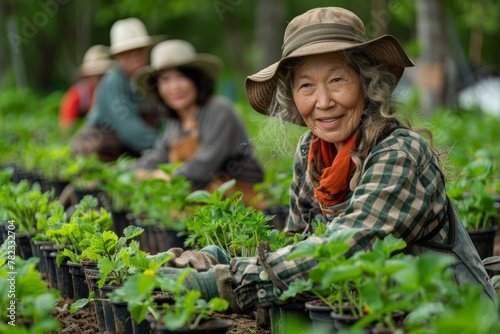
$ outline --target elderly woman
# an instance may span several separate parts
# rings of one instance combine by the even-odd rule
[[[347,257],[357,251],[369,249],[377,239],[391,234],[406,241],[408,253],[417,254],[427,251],[443,250],[456,256],[455,278],[459,285],[466,282],[483,286],[483,294],[496,301],[495,291],[477,253],[463,227],[453,219],[454,212],[445,192],[445,182],[436,153],[421,135],[407,127],[402,127],[396,118],[390,102],[391,95],[405,68],[413,65],[395,38],[387,35],[367,42],[363,23],[355,14],[342,8],[331,7],[313,9],[295,18],[289,23],[284,36],[283,53],[280,61],[247,78],[246,91],[250,103],[257,111],[308,127],[309,131],[301,139],[296,153],[294,182],[291,187],[291,212],[288,230],[298,232],[308,229],[313,217],[327,223],[327,231],[322,237],[311,237],[302,242],[323,243],[334,230],[356,228]],[[211,248],[200,253],[186,252],[179,254],[172,264],[189,262],[198,271],[191,274],[186,284],[201,289],[206,298],[218,295],[229,300],[233,310],[247,310],[255,306],[274,302],[279,298],[280,290],[296,279],[307,280],[308,272],[318,264],[312,259],[304,258],[287,261],[292,245],[256,258],[235,258],[229,263]],[[206,272],[199,271],[207,264],[217,264]]]
[[[140,178],[161,178],[168,181],[170,177],[157,168],[157,164],[183,162],[181,166],[173,172],[174,176],[181,175],[191,181],[195,189],[202,188],[212,192],[225,181],[235,179],[236,183],[232,191],[237,190],[243,192],[243,200],[247,205],[256,194],[253,190],[253,185],[262,182],[264,174],[251,146],[243,122],[236,113],[230,102],[220,97],[213,97],[216,76],[221,64],[220,58],[212,55],[197,53],[191,43],[183,40],[167,40],[155,46],[152,51],[152,64],[139,70],[134,79],[139,92],[144,95],[149,95],[167,113],[165,134],[155,143],[154,148],[142,156],[134,165]]]

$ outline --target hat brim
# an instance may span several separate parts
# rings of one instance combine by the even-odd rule
[[[222,65],[222,61],[218,57],[207,54],[197,54],[196,57],[190,60],[186,60],[175,62],[170,62],[167,64],[160,64],[154,67],[149,65],[141,68],[136,71],[132,77],[132,81],[138,94],[142,96],[153,96],[156,89],[156,81],[151,79],[160,73],[166,70],[174,68],[186,67],[199,69],[205,73],[214,80]]]
[[[110,69],[115,63],[113,60],[98,60],[100,61],[95,61],[90,63],[86,63],[81,65],[77,72],[78,76],[81,77],[93,76],[102,75]]]
[[[359,43],[355,44],[347,42],[329,42],[313,43],[303,46],[277,62],[252,75],[247,77],[245,81],[245,88],[248,100],[251,106],[260,113],[267,115],[268,110],[273,98],[277,83],[276,80],[276,74],[288,59],[308,56],[326,53],[356,49],[364,52],[371,59],[381,64],[385,64],[391,73],[395,75],[398,81],[404,72],[404,68],[414,66],[414,64],[406,54],[396,38],[390,35],[385,35],[364,43]]]
[[[151,47],[166,39],[168,37],[165,35],[157,35],[153,36],[143,36],[116,43],[109,47],[109,52],[111,56],[114,56],[121,53],[136,49],[147,47]]]

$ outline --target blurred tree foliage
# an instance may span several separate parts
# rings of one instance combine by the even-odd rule
[[[148,0],[141,1],[129,0],[32,0],[28,1],[0,0],[0,84],[12,86],[19,83],[19,78],[24,76],[27,86],[42,92],[68,87],[74,79],[74,70],[79,64],[86,49],[93,44],[109,44],[109,30],[114,21],[131,16],[137,17],[144,21],[150,34],[165,34],[170,38],[179,38],[191,41],[199,52],[218,54],[225,62],[223,79],[232,81],[240,92],[245,76],[269,63],[270,56],[266,56],[262,51],[266,42],[257,41],[266,37],[257,27],[274,27],[269,33],[277,31],[280,41],[276,43],[276,37],[268,39],[266,52],[278,56],[281,52],[281,41],[286,24],[295,16],[313,7],[334,5],[344,7],[357,13],[367,26],[367,32],[370,38],[386,32],[394,35],[403,43],[406,50],[414,56],[418,55],[419,49],[416,44],[415,31],[416,18],[414,1],[400,0],[311,0],[307,1],[299,0]],[[498,66],[500,51],[496,45],[500,29],[498,0],[444,0],[445,11],[451,19],[464,54],[468,54],[469,43],[474,40],[471,36],[471,29],[480,29],[482,38],[481,63]],[[281,11],[274,9],[270,15],[264,15],[267,6],[271,9],[276,2],[283,6]],[[18,78],[16,83],[15,72]]]

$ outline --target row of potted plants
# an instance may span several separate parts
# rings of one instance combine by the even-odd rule
[[[500,178],[498,174],[498,168],[488,156],[479,154],[476,158],[469,161],[461,171],[460,175],[447,184],[447,192],[448,196],[456,206],[462,221],[472,240],[479,254],[482,259],[493,256],[494,252],[495,240],[499,222],[500,210]]]
[[[434,291],[457,291],[455,287],[451,288],[445,282],[427,291],[424,279],[428,278],[433,281],[432,272],[438,273],[440,277],[446,277],[441,269],[450,263],[445,260],[427,259],[428,262],[413,262],[406,258],[391,258],[390,254],[404,246],[400,241],[388,239],[375,245],[372,251],[367,253],[360,253],[349,259],[345,259],[341,255],[347,248],[347,235],[335,235],[330,242],[315,249],[304,246],[295,255],[319,256],[320,265],[310,276],[310,285],[302,286],[302,293],[312,286],[321,287],[328,293],[329,298],[343,296],[358,297],[362,295],[364,299],[352,308],[360,314],[368,313],[371,317],[365,317],[365,322],[384,321],[390,315],[382,313],[395,310],[407,312],[409,307],[417,304],[413,298],[418,299],[420,295],[409,294],[400,287],[396,288],[380,289],[385,281],[395,285],[401,280],[408,284],[405,288],[418,290],[423,288],[427,300],[432,300]],[[45,222],[50,227],[44,235],[56,244],[56,263],[62,264],[65,256],[77,262],[84,256],[90,259],[99,259],[97,263],[96,288],[101,288],[108,284],[123,285],[136,273],[142,273],[142,276],[156,276],[156,270],[168,257],[161,258],[155,263],[148,262],[145,252],[141,251],[138,243],[130,240],[142,234],[142,228],[132,226],[123,231],[124,236],[120,237],[111,231],[107,231],[111,223],[110,215],[103,208],[98,209],[96,198],[86,197],[78,206],[72,216],[67,219],[60,205],[54,204],[48,214],[39,216],[37,221],[41,227]],[[244,207],[238,194],[225,197],[224,192],[233,184],[229,182],[211,194],[200,191],[189,195],[190,200],[205,205],[195,207],[190,220],[195,223],[190,231],[193,245],[219,244],[232,256],[244,255],[251,256],[258,242],[271,240],[278,241],[273,246],[278,247],[293,241],[276,235],[264,228],[256,228],[257,223],[265,227],[266,217],[256,211]],[[438,268],[425,268],[428,275],[420,275],[423,267],[440,264]],[[408,277],[417,277],[421,279],[409,284]],[[101,301],[109,299],[106,294],[99,293]],[[320,227],[315,230],[319,233],[325,229]],[[234,238],[224,239],[228,235],[234,235]],[[464,296],[473,295],[465,290]],[[176,292],[168,290],[172,297]],[[93,289],[92,285],[89,290],[89,296]],[[426,261],[425,257],[417,261]],[[61,290],[65,291],[61,286],[56,285]],[[251,239],[248,243],[241,243]],[[422,328],[420,322],[417,327]]]
[[[453,274],[450,266],[455,260],[449,256],[440,254],[427,254],[417,257],[405,254],[401,252],[406,246],[405,242],[390,235],[382,240],[377,240],[370,251],[359,251],[347,259],[344,255],[349,248],[349,242],[354,232],[349,230],[342,230],[331,234],[327,242],[323,244],[303,243],[295,249],[290,259],[308,256],[318,260],[318,265],[309,275],[308,281],[294,281],[280,298],[286,300],[300,293],[311,293],[316,299],[305,304],[314,325],[329,328],[332,332],[353,333],[432,333],[497,333],[500,329],[497,306],[490,300],[479,297],[477,286],[458,286],[453,280]]]

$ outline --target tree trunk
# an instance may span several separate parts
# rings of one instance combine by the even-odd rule
[[[417,39],[423,51],[421,57],[417,62],[417,66],[419,73],[418,83],[421,93],[421,106],[424,116],[430,116],[435,109],[444,104],[447,80],[445,73],[446,63],[450,58],[450,48],[447,41],[443,10],[442,11],[441,2],[433,0],[419,0],[416,2],[417,12]]]
[[[469,59],[472,64],[476,67],[479,68],[479,67],[481,63],[481,58],[483,39],[483,32],[481,28],[477,26],[473,28],[472,27],[470,39],[469,54]]]
[[[279,60],[281,56],[281,46],[283,41],[285,17],[285,6],[283,0],[275,0],[271,1],[267,0],[257,0],[256,9],[255,38],[255,42],[257,49],[257,55],[258,61],[256,65],[259,70]]]
[[[10,53],[15,76],[18,89],[24,89],[28,87],[24,57],[23,48],[21,43],[16,44],[12,43],[8,45],[10,45]],[[13,18],[9,18],[7,22],[7,29],[9,36],[21,36],[16,20]]]
[[[0,0],[0,87],[4,83],[5,77],[7,73],[7,69],[8,65],[7,58],[8,51],[6,47],[9,43],[5,40],[7,35],[6,30],[6,24],[5,19],[7,15],[5,11],[4,0]]]
[[[387,0],[372,0],[372,9],[371,13],[374,31],[372,37],[376,37],[381,36],[388,33],[388,25],[391,19],[387,6]],[[370,24],[366,24],[368,25],[367,29],[367,33],[370,28]]]

